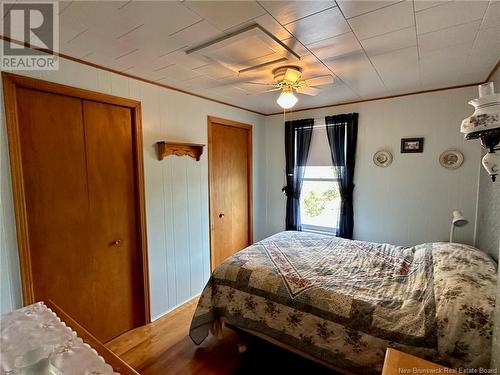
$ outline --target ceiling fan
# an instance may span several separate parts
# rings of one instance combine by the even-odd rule
[[[332,83],[334,78],[330,75],[326,75],[304,80],[305,79],[300,79],[303,69],[297,66],[287,65],[275,69],[271,72],[274,76],[274,83],[246,82],[252,84],[263,85],[273,87],[263,92],[282,91],[276,102],[283,108],[286,109],[292,108],[296,104],[298,100],[294,93],[309,95],[313,96],[318,95],[321,91],[321,89],[315,87]]]

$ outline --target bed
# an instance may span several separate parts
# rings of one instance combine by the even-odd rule
[[[385,351],[390,347],[451,367],[478,368],[489,367],[495,302],[496,264],[488,255],[473,247],[455,243],[428,243],[412,247],[404,247],[343,239],[325,235],[287,230],[252,245],[229,258],[216,268],[201,295],[191,324],[190,335],[195,344],[200,344],[210,332],[215,333],[225,324],[247,331],[347,373],[379,374],[382,368]]]

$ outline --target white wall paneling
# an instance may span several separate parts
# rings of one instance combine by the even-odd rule
[[[466,102],[476,96],[477,90],[474,86],[461,89],[450,90],[306,111],[287,114],[286,119],[316,118],[323,122],[326,115],[354,112],[359,112],[359,126],[355,173],[354,208],[354,238],[362,240],[408,245],[426,242],[447,240],[451,214],[454,209],[460,209],[470,222],[467,226],[456,230],[455,241],[473,243],[475,221],[477,186],[480,158],[480,146],[474,142],[465,142],[459,130],[461,121],[472,111]],[[284,134],[283,115],[266,117],[266,153],[267,211],[266,236],[284,229],[285,198],[281,192],[284,181]],[[464,165],[457,170],[447,170],[440,166],[438,159],[440,153],[449,148],[456,148],[462,151],[465,157]],[[400,138],[421,136],[425,138],[424,154],[400,154]],[[380,168],[374,165],[372,159],[375,152],[382,149],[390,150],[395,159],[388,168]],[[315,145],[325,147],[322,151],[315,150],[313,155],[329,154],[328,143],[315,141]]]
[[[208,182],[208,161],[206,148],[200,162],[188,157],[170,157],[158,162],[154,143],[163,139],[207,144],[207,116],[212,115],[253,125],[254,149],[254,239],[260,239],[264,221],[261,217],[263,204],[258,198],[265,195],[262,191],[262,174],[257,166],[261,164],[263,139],[263,117],[256,114],[163,88],[92,67],[61,59],[59,71],[49,72],[16,72],[21,74],[54,82],[138,100],[142,103],[142,117],[144,148],[144,162],[149,264],[152,319],[159,317],[173,308],[200,293],[209,276],[210,253],[209,247]],[[0,163],[1,167],[1,226],[0,230],[1,262],[0,312],[5,312],[20,307],[22,301],[20,289],[20,282],[7,143],[2,104],[0,137],[1,145]]]

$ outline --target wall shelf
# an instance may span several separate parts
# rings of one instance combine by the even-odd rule
[[[159,160],[163,160],[167,156],[174,155],[179,156],[183,156],[187,155],[193,158],[197,161],[199,161],[203,151],[204,144],[187,143],[166,141],[157,141],[158,152],[158,156]]]

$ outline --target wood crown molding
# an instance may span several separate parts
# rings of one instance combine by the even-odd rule
[[[50,54],[85,65],[110,72],[157,86],[179,92],[188,95],[211,101],[217,103],[264,116],[271,116],[284,113],[280,112],[266,113],[257,111],[204,96],[157,82],[146,79],[90,62],[61,53],[57,53],[51,50],[34,46],[29,43],[15,40],[0,34],[0,39],[9,42],[18,44],[36,50]],[[490,72],[484,81],[454,86],[450,86],[433,89],[417,91],[394,95],[377,97],[339,103],[335,103],[326,105],[310,107],[289,111],[286,113],[291,113],[310,110],[367,102],[381,100],[391,99],[399,97],[456,89],[479,85],[488,82],[498,69],[500,65],[500,59]]]
[[[434,89],[424,90],[406,93],[401,94],[378,97],[358,100],[325,105],[293,110],[285,112],[287,113],[292,113],[304,111],[334,107],[347,105],[374,101],[391,99],[401,97],[435,92],[444,91],[463,88],[480,85],[486,82],[484,81],[482,82],[472,83],[468,84],[446,87]],[[268,113],[266,116],[271,116],[276,115],[283,114],[282,110],[281,112]]]
[[[103,70],[147,83],[167,89],[171,90],[213,102],[261,115],[266,116],[265,113],[246,108],[204,96],[157,82],[146,79],[110,68],[87,61],[64,54],[55,52],[49,49],[34,46],[26,42],[21,42],[6,36],[0,35],[0,39],[5,41],[22,45],[28,48],[57,56],[61,58]]]
[[[498,69],[499,69],[500,65],[500,59],[499,59],[496,64],[491,71],[487,77],[484,83],[489,82]]]

